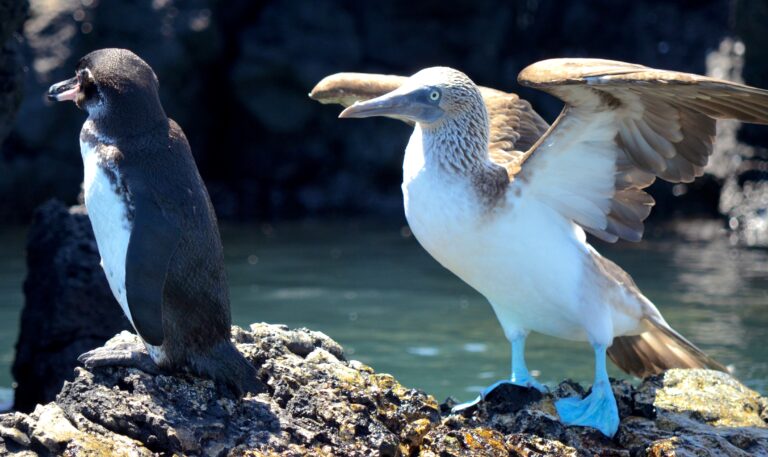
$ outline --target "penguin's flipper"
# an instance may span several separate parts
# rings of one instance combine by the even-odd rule
[[[164,338],[162,319],[163,294],[169,263],[179,243],[181,235],[181,226],[164,212],[157,203],[151,190],[133,178],[130,187],[132,205],[134,209],[134,219],[126,257],[126,288],[127,300],[134,326],[144,341],[155,346],[161,345]]]

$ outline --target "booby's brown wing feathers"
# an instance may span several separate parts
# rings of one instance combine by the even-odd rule
[[[319,81],[309,94],[310,98],[324,104],[339,104],[347,108],[358,101],[365,101],[388,93],[400,87],[408,78],[401,76],[365,73],[338,73],[328,76]]]
[[[716,119],[735,119],[746,122],[768,124],[768,91],[697,75],[653,69],[638,65],[598,59],[553,59],[536,63],[523,70],[518,77],[520,84],[541,89],[563,100],[567,107],[541,139],[524,153],[524,163],[519,175],[531,191],[567,217],[602,239],[612,241],[622,238],[636,241],[642,237],[644,220],[649,213],[654,200],[643,191],[657,176],[671,182],[689,182],[701,175],[713,148]]]
[[[549,126],[532,108],[528,101],[520,99],[517,95],[485,88],[480,89],[488,112],[490,121],[489,154],[492,161],[505,167],[511,179],[518,172],[525,157],[524,151],[532,147],[535,143],[547,130]]]
[[[491,88],[479,87],[491,121],[490,136],[490,155],[492,160],[506,168],[511,177],[519,171],[524,155],[523,151],[529,149],[547,130],[549,126],[532,108],[528,102],[519,98],[516,94],[508,93]],[[324,104],[339,104],[347,108],[358,101],[365,101],[388,93],[400,87],[408,78],[400,76],[362,73],[337,73],[323,79],[311,90],[309,97]]]

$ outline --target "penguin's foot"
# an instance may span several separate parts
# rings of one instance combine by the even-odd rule
[[[480,402],[485,400],[489,394],[502,385],[514,385],[516,386],[535,389],[542,393],[546,393],[549,391],[547,387],[535,380],[536,379],[529,375],[519,381],[513,378],[513,380],[499,380],[484,389],[478,397],[471,401],[455,405],[452,409],[452,413],[457,413],[476,405]]]
[[[89,370],[99,367],[116,366],[136,368],[149,374],[155,375],[160,374],[160,369],[151,358],[143,345],[136,343],[120,343],[106,347],[102,347],[91,350],[82,354],[78,357],[78,361],[84,365]]]
[[[238,397],[243,397],[246,393],[257,394],[268,391],[267,385],[259,379],[257,370],[227,338],[214,346],[207,357],[201,357],[196,360],[195,365],[198,375],[211,379],[226,386]]]
[[[555,405],[562,422],[568,425],[586,426],[595,428],[608,437],[614,437],[620,422],[617,405],[612,391],[608,381],[599,381],[593,386],[592,391],[588,396],[582,399],[573,397],[558,400]]]

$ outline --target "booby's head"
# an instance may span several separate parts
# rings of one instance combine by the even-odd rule
[[[387,94],[367,101],[356,103],[343,111],[338,117],[343,118],[361,118],[377,116],[386,116],[418,123],[426,127],[435,127],[450,119],[468,116],[479,116],[487,122],[487,115],[480,91],[470,78],[460,71],[446,67],[432,67],[420,71],[412,76],[399,88]]]
[[[103,117],[112,108],[117,107],[122,114],[140,116],[153,120],[159,117],[165,117],[159,99],[158,89],[159,85],[157,77],[150,66],[133,52],[123,49],[109,48],[93,51],[80,59],[76,67],[74,77],[51,86],[48,91],[48,99],[56,101],[73,101],[80,108],[86,111],[92,119]]]

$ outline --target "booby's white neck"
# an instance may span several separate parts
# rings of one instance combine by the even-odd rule
[[[404,184],[417,175],[423,169],[432,171],[438,181],[457,181],[461,183],[468,198],[476,201],[478,206],[489,210],[504,202],[504,196],[509,185],[508,175],[504,168],[492,162],[489,155],[489,133],[487,118],[480,115],[473,116],[470,112],[461,116],[444,120],[438,125],[417,125],[407,147],[404,163]]]
[[[420,131],[423,151],[426,161],[442,167],[447,171],[466,175],[491,164],[488,153],[489,141],[489,127],[486,115],[484,111],[477,113],[471,111],[455,116],[449,116],[434,124],[416,125],[414,134]],[[415,140],[413,135],[411,141]]]

